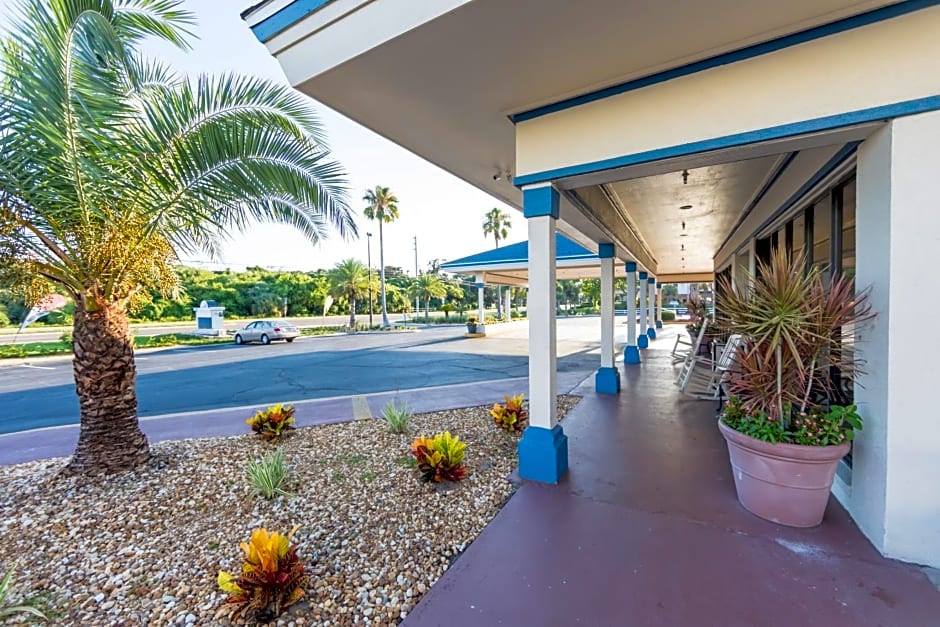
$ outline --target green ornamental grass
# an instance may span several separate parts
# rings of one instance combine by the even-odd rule
[[[0,621],[10,617],[21,615],[30,614],[41,619],[46,619],[46,616],[38,609],[29,605],[7,606],[7,596],[13,584],[13,577],[16,565],[15,565],[8,570],[0,584]]]
[[[288,497],[293,495],[282,487],[285,483],[290,473],[285,461],[283,452],[279,448],[256,461],[248,461],[247,472],[252,488],[252,493],[270,499],[276,496],[283,496]]]
[[[386,420],[390,433],[401,434],[407,433],[410,421],[413,415],[405,403],[398,405],[394,400],[385,405],[381,413],[382,417]]]

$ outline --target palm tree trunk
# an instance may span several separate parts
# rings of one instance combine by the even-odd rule
[[[382,318],[382,327],[390,327],[387,313],[385,275],[384,252],[383,227],[381,218],[379,220],[380,256],[380,287]]]
[[[429,312],[430,296],[426,298],[425,309],[425,318],[429,321],[430,321]]]
[[[356,305],[356,301],[355,297],[350,297],[350,313],[349,326],[351,330],[355,330],[356,322],[355,324]]]
[[[135,383],[136,373],[132,340],[127,315],[122,306],[111,304],[94,311],[87,311],[84,304],[78,301],[75,309],[73,335],[73,367],[76,390],[80,404],[80,432],[78,444],[65,472],[73,474],[89,474],[132,469],[149,459],[148,442],[138,423]]]

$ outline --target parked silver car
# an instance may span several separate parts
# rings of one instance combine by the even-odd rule
[[[234,338],[236,344],[241,344],[256,341],[266,345],[273,341],[280,340],[284,340],[289,343],[300,336],[300,332],[294,325],[282,320],[258,320],[248,324],[244,328],[237,331]]]

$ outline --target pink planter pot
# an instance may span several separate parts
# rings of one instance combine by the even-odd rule
[[[822,521],[839,460],[850,451],[850,442],[832,446],[809,446],[789,444],[771,444],[753,438],[732,429],[719,420],[719,429],[727,442],[738,498],[743,507],[759,517],[784,525],[796,527],[811,527],[819,525]]]

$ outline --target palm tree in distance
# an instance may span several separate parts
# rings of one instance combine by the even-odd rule
[[[349,328],[355,330],[356,323],[355,318],[357,301],[368,294],[370,289],[370,279],[368,271],[362,263],[355,259],[347,259],[337,263],[328,273],[328,279],[330,283],[330,295],[336,298],[348,298],[350,309]]]
[[[492,234],[495,241],[495,247],[498,249],[500,240],[504,240],[508,237],[509,231],[512,225],[509,216],[505,212],[498,208],[493,208],[484,215],[483,231],[485,237]],[[497,316],[501,316],[502,301],[501,292],[501,287],[497,285]]]
[[[368,190],[362,199],[368,204],[363,213],[368,219],[377,221],[379,228],[380,254],[380,295],[382,315],[382,327],[390,327],[387,312],[383,231],[383,224],[392,222],[399,217],[397,204],[398,200],[390,191],[388,187],[376,186],[374,190]]]
[[[426,273],[419,276],[414,285],[416,294],[419,298],[425,302],[425,318],[429,320],[430,299],[434,298],[442,298],[447,295],[447,289],[444,283],[437,274]]]
[[[66,472],[86,474],[132,469],[149,458],[149,445],[138,423],[135,360],[128,312],[149,303],[151,291],[169,295],[178,290],[178,254],[217,255],[223,235],[257,220],[295,225],[313,243],[327,237],[331,227],[346,237],[357,233],[347,201],[345,176],[324,145],[325,132],[305,99],[288,88],[256,78],[228,75],[187,80],[174,75],[167,67],[142,59],[136,48],[149,36],[187,49],[194,21],[181,0],[24,0],[15,5],[11,27],[0,43],[0,286],[12,287],[30,303],[58,290],[68,294],[75,303],[73,338],[75,387],[80,405],[80,436]]]

